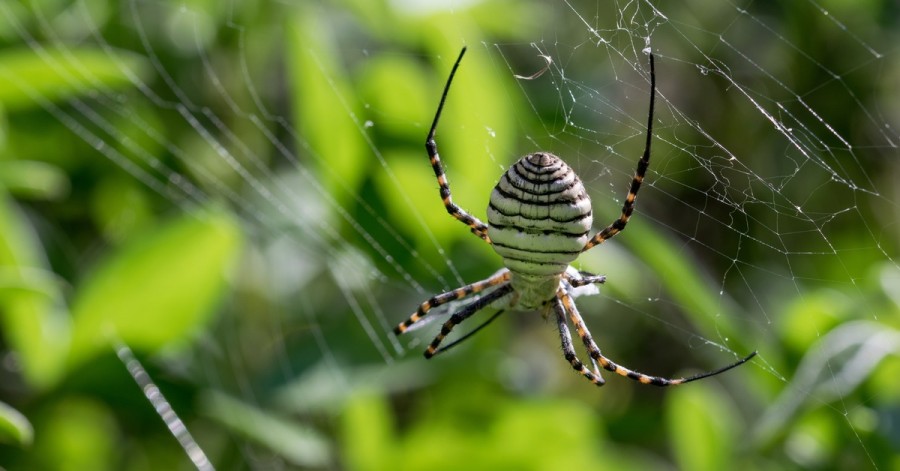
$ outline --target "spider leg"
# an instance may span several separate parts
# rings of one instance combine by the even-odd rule
[[[591,284],[604,284],[606,280],[606,275],[597,275],[584,271],[578,271],[576,276],[574,276],[567,271],[563,276],[562,282],[567,292],[571,293],[574,288],[585,286]],[[599,366],[596,360],[591,356],[591,361],[595,375],[600,376]]]
[[[452,348],[469,338],[485,327],[490,324],[498,317],[506,311],[502,309],[495,313],[489,318],[479,326],[458,339],[443,347],[437,349],[434,354],[435,355],[439,354]]]
[[[432,341],[424,353],[425,358],[429,359],[436,354],[441,343],[446,336],[450,334],[454,327],[462,322],[475,313],[488,306],[489,304],[506,295],[512,291],[512,285],[507,284],[500,287],[494,291],[474,301],[458,312],[453,314],[449,320],[444,323],[439,334]]]
[[[639,382],[643,384],[648,384],[662,387],[683,384],[719,374],[741,365],[755,356],[757,352],[755,351],[743,359],[716,370],[685,378],[670,379],[643,374],[618,365],[602,355],[576,308],[573,300],[564,290],[560,290],[558,295],[566,311],[568,311],[571,319],[577,331],[590,355],[594,359],[605,369]]]
[[[587,242],[582,251],[586,251],[612,237],[624,229],[632,214],[636,197],[640,188],[650,160],[655,98],[656,92],[654,61],[654,56],[650,53],[650,71],[651,91],[645,148],[642,157],[638,162],[636,172],[633,178],[630,190],[626,197],[621,216]]]
[[[477,218],[471,215],[452,202],[451,193],[448,181],[439,156],[435,139],[436,130],[452,81],[465,52],[467,48],[463,47],[451,71],[445,86],[441,99],[425,144],[428,155],[440,188],[440,194],[444,205],[448,213],[456,219],[469,226],[472,233],[489,243],[491,242],[488,236],[488,226]]]
[[[604,284],[606,280],[606,275],[595,275],[584,271],[580,271],[577,278],[572,276],[567,273],[563,276],[568,282],[572,288],[575,288],[592,284]]]
[[[567,323],[565,313],[565,308],[558,296],[552,300],[554,313],[556,314],[558,327],[560,334],[561,344],[566,360],[568,360],[574,369],[583,375],[584,377],[598,386],[604,386],[605,380],[598,374],[592,373],[578,358],[573,347],[572,338]]]
[[[408,328],[426,315],[430,309],[480,292],[489,287],[494,286],[509,280],[510,274],[508,270],[504,270],[484,280],[467,285],[435,296],[421,304],[415,313],[394,328],[394,333],[398,336],[406,332]]]

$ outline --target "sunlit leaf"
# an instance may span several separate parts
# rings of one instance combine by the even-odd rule
[[[343,411],[342,440],[345,449],[344,454],[350,468],[359,471],[384,469],[385,464],[390,463],[395,454],[392,445],[395,441],[393,435],[393,425],[390,411],[388,405],[384,399],[373,394],[356,394],[348,403]]]
[[[745,344],[751,344],[754,339],[741,335],[734,335],[736,328],[734,322],[735,306],[730,297],[717,294],[714,282],[706,277],[699,267],[683,249],[642,221],[632,221],[620,238],[615,239],[629,246],[642,262],[648,265],[683,309],[682,314],[690,318],[705,338],[717,340],[724,338]],[[652,251],[641,250],[647,247],[653,247]]]
[[[331,452],[328,440],[318,431],[301,423],[290,421],[281,416],[260,409],[254,406],[217,392],[208,392],[202,395],[199,403],[202,413],[218,422],[239,435],[267,447],[294,465],[319,468],[328,466],[331,462]]]
[[[5,187],[14,196],[38,199],[57,199],[65,195],[69,189],[68,177],[58,167],[44,162],[19,160],[0,162],[0,186]]]
[[[33,440],[34,431],[32,426],[28,419],[17,410],[0,400],[0,442],[6,443],[10,443],[21,446],[30,445]]]
[[[70,395],[44,409],[44,413],[35,420],[36,433],[33,451],[29,456],[29,464],[22,469],[52,469],[64,471],[93,470],[101,471],[117,469],[113,461],[121,451],[120,432],[112,411],[108,405],[91,399]]]
[[[676,459],[681,469],[702,471],[707,470],[711,471],[728,469],[733,462],[732,457],[735,443],[733,431],[738,429],[735,418],[736,414],[732,406],[723,399],[725,395],[716,393],[708,384],[693,383],[690,387],[677,388],[668,395],[665,406],[666,426]]]
[[[375,158],[364,142],[358,106],[352,87],[347,81],[348,73],[340,68],[330,37],[331,33],[316,16],[316,10],[301,8],[285,38],[292,95],[294,99],[297,124],[312,151],[322,159],[316,165],[319,177],[330,194],[340,201],[349,197],[357,188]]]
[[[26,379],[35,387],[44,388],[55,382],[61,375],[69,339],[69,321],[57,280],[47,265],[39,239],[28,221],[15,205],[0,194],[0,325],[6,341],[17,354],[18,365]]]
[[[808,351],[798,367],[797,372],[774,404],[769,407],[765,415],[758,422],[755,433],[759,442],[766,443],[791,424],[794,418],[808,405],[810,396],[815,396],[815,402],[825,404],[845,397],[865,380],[886,356],[900,354],[900,333],[884,324],[871,321],[856,321],[844,323],[834,328]]]
[[[852,310],[854,305],[853,300],[840,292],[825,290],[821,290],[793,301],[786,306],[783,314],[777,322],[779,333],[785,345],[797,352],[803,352],[818,339],[836,325],[842,321],[848,310]]]
[[[109,347],[108,336],[114,335],[135,349],[154,350],[196,332],[209,318],[225,286],[227,272],[233,263],[241,244],[241,235],[235,221],[223,212],[210,212],[200,217],[186,216],[172,221],[117,250],[86,279],[73,304],[74,331],[71,358],[73,364],[85,359],[100,349]]]
[[[367,104],[372,121],[373,130],[386,137],[404,139],[415,144],[421,150],[416,161],[420,163],[428,161],[423,157],[425,136],[433,118],[432,108],[435,104],[430,102],[432,91],[425,88],[430,83],[419,64],[408,57],[391,55],[389,56],[376,56],[366,64],[360,75],[360,94]],[[411,106],[415,104],[422,106]]]
[[[114,56],[97,49],[39,49],[40,54],[28,47],[0,51],[0,102],[10,111],[38,106],[35,97],[50,101],[67,99],[87,93],[100,87],[115,88],[131,84],[132,77],[140,77],[146,74],[149,68],[146,62],[138,56],[119,51]]]
[[[426,364],[417,360],[399,362],[386,366],[356,367],[338,375],[330,365],[322,363],[311,368],[303,375],[280,389],[275,396],[275,401],[281,409],[299,413],[320,412],[329,411],[337,413],[361,390],[374,390],[397,393],[415,390],[433,382],[435,374]]]

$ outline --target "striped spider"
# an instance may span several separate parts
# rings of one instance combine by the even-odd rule
[[[454,76],[466,50],[464,46],[450,73],[425,144],[438,183],[443,204],[450,215],[467,225],[473,233],[492,246],[503,259],[505,267],[488,278],[433,297],[420,305],[416,312],[394,329],[395,334],[401,335],[433,308],[475,294],[488,291],[452,315],[424,352],[424,357],[429,358],[456,345],[488,324],[505,310],[542,312],[545,316],[555,314],[564,355],[574,369],[599,387],[604,384],[599,367],[642,383],[658,386],[677,385],[716,375],[743,364],[755,356],[755,352],[725,367],[686,378],[670,379],[643,374],[616,364],[601,353],[577,309],[572,294],[575,287],[605,283],[606,277],[578,271],[568,265],[582,253],[610,239],[624,229],[633,211],[635,200],[649,165],[656,89],[654,59],[650,54],[650,74],[651,90],[645,149],[636,170],[620,216],[600,232],[589,238],[593,220],[591,201],[582,183],[571,168],[557,156],[543,151],[525,155],[504,173],[492,192],[487,212],[487,225],[452,202],[450,189],[438,153],[434,134]],[[462,338],[442,348],[441,343],[454,327],[487,306],[499,309],[491,318]],[[593,372],[576,355],[566,318],[567,314],[592,360]]]

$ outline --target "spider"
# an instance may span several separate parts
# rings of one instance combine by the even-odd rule
[[[402,335],[433,308],[474,294],[485,293],[452,315],[424,352],[424,357],[429,358],[454,346],[487,325],[505,310],[542,312],[545,317],[555,314],[564,356],[574,369],[597,386],[605,385],[598,366],[641,383],[659,386],[679,385],[719,374],[745,363],[756,355],[755,351],[736,362],[716,370],[685,378],[671,379],[643,374],[616,364],[601,353],[577,309],[572,294],[575,287],[605,283],[606,277],[576,270],[569,265],[582,253],[613,237],[624,229],[633,211],[636,197],[649,165],[656,89],[653,54],[649,56],[651,89],[645,148],[624,203],[621,216],[593,237],[589,237],[593,222],[591,201],[582,183],[571,168],[557,156],[546,152],[531,153],[521,158],[503,174],[492,192],[487,210],[488,225],[468,213],[452,202],[450,187],[438,154],[435,133],[453,78],[466,51],[463,47],[447,79],[425,146],[438,183],[443,204],[450,215],[468,226],[473,233],[492,246],[503,259],[505,267],[486,279],[434,296],[420,305],[416,312],[394,329],[396,335]],[[500,310],[463,338],[441,348],[441,343],[457,325],[489,305]],[[576,355],[567,322],[568,315],[592,361],[593,372]]]

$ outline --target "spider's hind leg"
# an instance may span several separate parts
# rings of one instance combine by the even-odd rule
[[[597,275],[584,271],[577,271],[570,266],[563,276],[562,283],[563,288],[573,297],[580,295],[589,295],[598,293],[599,289],[595,287],[585,288],[587,292],[576,293],[574,289],[595,284],[604,284],[606,280],[606,275]],[[599,377],[601,376],[599,365],[594,357],[590,356],[594,374]],[[585,346],[590,352],[590,347]]]
[[[679,385],[719,374],[736,367],[752,359],[758,352],[753,352],[748,356],[722,368],[690,377],[673,379],[647,375],[621,366],[602,355],[576,308],[573,299],[565,290],[560,290],[559,297],[565,311],[567,311],[576,329],[591,357],[605,369],[638,382],[662,387],[667,386]]]
[[[606,382],[600,375],[595,364],[595,372],[592,373],[581,361],[577,356],[573,346],[572,337],[569,330],[566,319],[566,310],[559,296],[552,299],[552,306],[553,310],[556,315],[558,328],[560,335],[562,349],[565,357],[570,363],[574,369],[583,375],[584,377],[598,386],[603,386]]]

